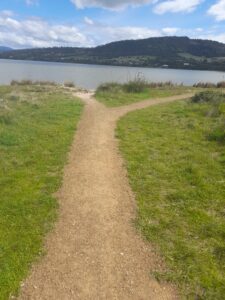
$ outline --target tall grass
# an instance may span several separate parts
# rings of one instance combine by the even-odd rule
[[[220,81],[222,82],[218,82],[217,84],[209,82],[199,82],[193,85],[193,87],[200,88],[225,88],[225,81]]]
[[[147,89],[152,88],[172,88],[183,87],[183,84],[178,85],[174,84],[170,81],[164,82],[147,82],[146,80],[142,79],[136,79],[134,80],[129,81],[126,83],[122,84],[115,82],[111,82],[102,84],[97,88],[96,93],[102,92],[115,93],[121,92],[132,93],[139,93],[143,92]]]
[[[188,90],[190,91],[190,88],[187,88],[182,85],[175,85],[171,82],[164,82],[154,83],[148,82],[142,79],[135,79],[134,81],[130,81],[124,84],[120,84],[115,82],[105,83],[99,86],[96,91],[95,95],[98,100],[106,105],[110,107],[124,105],[156,97],[163,97],[182,94]]]
[[[202,92],[195,95],[192,99],[192,103],[203,104],[201,105],[207,104],[205,114],[206,112],[206,115],[214,120],[213,126],[210,129],[208,133],[208,138],[219,142],[225,143],[225,94],[219,92],[211,91],[205,91],[207,92]]]

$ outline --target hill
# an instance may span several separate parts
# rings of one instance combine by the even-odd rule
[[[0,58],[57,62],[76,63],[98,64],[113,65],[128,66],[151,67],[177,68],[184,69],[216,70],[225,71],[225,44],[214,41],[207,40],[193,39],[186,37],[160,37],[137,40],[129,40],[114,42],[93,48],[75,48],[71,47],[61,48],[49,48],[33,49],[17,50],[1,53]]]
[[[0,52],[12,51],[13,49],[8,47],[2,46],[0,46]]]

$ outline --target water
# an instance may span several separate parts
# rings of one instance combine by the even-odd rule
[[[192,85],[197,82],[210,82],[215,83],[225,80],[225,72],[209,71],[178,70],[172,69],[127,67],[105,66],[74,64],[39,62],[7,60],[0,60],[0,84],[8,84],[13,80],[20,80],[27,79],[35,81],[37,80],[44,81],[53,81],[59,83],[63,83],[67,81],[72,81],[78,87],[89,89],[95,89],[99,84],[113,81],[123,83],[133,79],[137,76],[140,76],[147,80],[152,82],[171,81],[178,84],[182,83],[185,85]]]

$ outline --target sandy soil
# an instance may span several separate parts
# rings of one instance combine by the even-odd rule
[[[134,197],[129,185],[114,133],[118,118],[130,111],[161,103],[169,102],[190,97],[190,94],[162,99],[145,101],[118,108],[108,108],[94,100],[90,93],[82,93],[77,95],[86,102],[86,107],[72,146],[68,164],[65,169],[63,185],[59,193],[59,202],[60,206],[59,219],[53,231],[49,235],[46,242],[46,254],[32,269],[29,276],[22,286],[20,295],[18,299],[28,300],[66,300],[75,299],[90,300],[107,299],[132,300],[151,299],[155,300],[162,299],[174,300],[179,298],[175,288],[171,286],[160,284],[150,275],[152,271],[161,267],[161,262],[150,245],[141,238],[132,223],[135,218],[136,212]]]

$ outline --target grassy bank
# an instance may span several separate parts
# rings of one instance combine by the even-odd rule
[[[66,161],[68,152],[82,109],[82,104],[77,100],[65,94],[57,87],[35,86],[14,86],[0,87],[0,299],[2,300],[17,292],[21,281],[26,276],[30,266],[36,257],[41,256],[43,237],[51,227],[57,215],[57,201],[54,195],[61,183],[63,167]]]
[[[151,276],[155,276],[160,280],[165,279],[176,283],[185,299],[207,299],[218,300],[225,299],[225,209],[225,102],[211,101],[210,95],[207,101],[201,101],[202,97],[197,97],[194,102],[182,102],[158,106],[131,113],[120,120],[117,131],[120,142],[120,148],[126,161],[131,185],[136,195],[138,206],[138,212],[137,225],[147,239],[152,242],[165,259],[168,269],[165,273],[154,272]]]
[[[135,80],[137,81],[132,81],[125,84],[111,83],[104,84],[99,87],[96,92],[95,96],[98,101],[104,104],[108,107],[113,107],[125,105],[130,104],[148,99],[167,97],[181,94],[193,91],[193,88],[185,87],[181,85],[180,86],[172,85],[170,82],[166,83],[160,83],[158,84],[150,83],[140,80]]]

